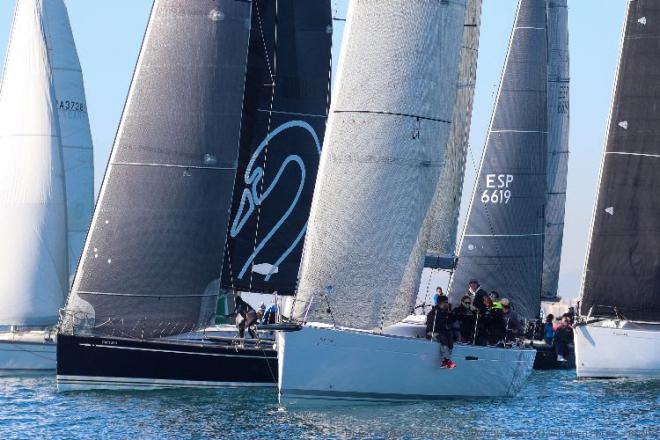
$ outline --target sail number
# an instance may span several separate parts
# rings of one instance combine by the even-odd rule
[[[508,204],[511,198],[512,194],[509,188],[514,180],[514,176],[510,174],[486,174],[486,188],[481,195],[481,202],[485,204],[487,203],[498,204]]]

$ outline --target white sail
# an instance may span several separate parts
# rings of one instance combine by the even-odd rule
[[[338,78],[320,164],[301,270],[297,304],[303,305],[314,296],[319,310],[326,310],[328,303],[337,324],[360,328],[372,328],[404,318],[414,304],[426,246],[422,226],[427,215],[444,162],[444,152],[450,131],[456,88],[462,31],[465,13],[465,1],[387,0],[356,0],[350,4],[339,65]],[[332,290],[325,301],[317,296],[330,286]],[[297,307],[295,315],[302,316],[304,307]],[[315,313],[314,319],[331,320],[329,316],[322,317]]]
[[[452,122],[452,127],[446,151],[446,165],[439,180],[431,211],[432,221],[427,249],[429,255],[453,256],[455,252],[461,196],[463,187],[466,156],[468,150],[470,129],[477,72],[477,65],[480,30],[482,0],[468,0],[467,3],[459,68],[458,87]]]
[[[63,303],[68,286],[67,263],[65,187],[61,146],[53,85],[43,27],[44,8],[41,1],[19,0],[16,8],[0,95],[0,242],[2,246],[0,253],[0,325],[49,325],[57,322],[58,310]]]
[[[69,264],[69,280],[73,277],[78,263],[91,217],[94,203],[94,179],[92,139],[89,124],[82,72],[64,0],[48,0],[43,2],[43,26],[48,48],[58,113],[60,133],[62,142],[66,189],[68,258]]]

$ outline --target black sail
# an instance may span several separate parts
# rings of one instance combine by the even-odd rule
[[[597,200],[595,205],[590,244],[584,278],[580,311],[584,315],[618,316],[632,320],[656,322],[660,320],[660,191],[660,46],[660,4],[655,0],[638,0],[628,2],[628,11],[602,166]]]
[[[467,289],[468,280],[477,278],[486,290],[496,290],[511,300],[521,317],[534,319],[539,313],[543,259],[544,211],[546,200],[547,125],[547,86],[546,0],[521,0],[519,6],[491,125],[459,251],[458,263],[451,284],[452,302],[457,303]]]
[[[217,298],[229,207],[236,170],[250,17],[250,3],[234,0],[155,0],[124,111],[66,311],[64,323],[79,324],[81,319],[92,322],[94,333],[141,337],[175,334],[208,324],[213,316]]]
[[[252,0],[252,28],[250,38],[238,170],[236,177],[222,278],[223,286],[240,291],[269,292],[277,291],[283,295],[295,293],[304,237],[306,229],[326,124],[330,85],[332,32],[331,0]]]

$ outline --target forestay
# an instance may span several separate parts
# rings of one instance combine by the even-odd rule
[[[567,0],[548,0],[547,18],[548,34],[548,152],[547,175],[547,204],[545,210],[545,227],[542,287],[542,297],[552,299],[557,296],[564,226],[569,150],[569,85],[570,81],[569,70],[569,45]]]
[[[465,0],[431,2],[423,0],[356,0],[350,3],[339,65],[338,78],[317,180],[302,264],[295,316],[301,318],[308,303],[314,298],[311,319],[319,319],[357,328],[372,328],[397,321],[409,313],[414,304],[426,247],[426,232],[422,230],[444,162],[445,147],[450,133],[465,12]],[[323,313],[329,305],[333,317]],[[329,290],[326,299],[319,295]]]
[[[511,300],[521,317],[534,318],[539,315],[542,271],[543,264],[544,208],[546,200],[547,128],[547,75],[546,4],[545,0],[520,0],[498,95],[460,247],[458,264],[451,282],[451,301],[456,304],[467,289],[467,283],[472,278],[477,278],[487,290],[494,289]]]
[[[660,173],[660,89],[658,85],[660,77],[660,4],[653,0],[629,1],[627,16],[602,165],[597,199],[594,209],[591,237],[582,289],[581,314],[596,316],[618,316],[630,320],[660,322],[660,207],[659,203]]]
[[[46,38],[56,99],[60,132],[62,143],[66,193],[69,276],[72,279],[78,263],[91,218],[94,201],[94,177],[92,140],[88,118],[82,72],[70,26],[67,10],[63,0],[41,0],[43,11],[43,31]]]
[[[250,20],[250,3],[231,0],[156,0],[151,15],[124,111],[67,308],[67,318],[91,318],[95,333],[142,337],[175,334],[209,324],[215,312],[232,188],[236,172],[243,92]],[[64,324],[78,324],[78,319]]]
[[[68,288],[67,263],[65,189],[56,100],[43,27],[44,9],[41,1],[19,0],[16,7],[0,93],[0,241],[2,248],[0,255],[0,325],[25,325],[34,326],[51,325],[57,322],[58,310],[62,305]]]
[[[252,20],[241,132],[241,142],[223,270],[223,286],[241,291],[295,293],[303,245],[325,129],[329,102],[331,65],[332,21],[330,0],[252,0]]]
[[[446,150],[445,166],[439,180],[431,211],[432,221],[427,249],[427,254],[434,256],[454,257],[455,252],[459,213],[464,179],[466,156],[468,150],[470,129],[476,80],[482,0],[468,0],[466,10],[463,32],[463,42],[461,47],[457,95],[453,112],[451,132]]]

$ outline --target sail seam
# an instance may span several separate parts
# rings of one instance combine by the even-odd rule
[[[491,130],[491,133],[531,133],[544,134],[548,134],[548,131],[530,130],[509,130],[503,129],[505,130]]]
[[[517,237],[538,236],[542,236],[546,234],[544,233],[533,233],[529,234],[464,234],[465,237]]]
[[[81,291],[79,290],[74,293],[80,294],[93,295],[110,296],[133,297],[161,298],[179,298],[202,297],[212,297],[217,295],[217,293],[196,294],[182,295],[177,295],[161,294],[157,295],[143,294],[119,293],[108,292],[88,291]]]
[[[604,154],[628,155],[637,156],[649,157],[660,158],[660,155],[656,154],[641,153],[629,152],[609,151]]]
[[[262,112],[266,113],[275,114],[289,115],[293,116],[312,117],[325,118],[328,116],[326,115],[316,114],[302,113],[292,112],[273,110],[261,109],[257,109],[258,112]]]
[[[150,163],[128,162],[114,162],[113,165],[132,166],[162,167],[169,168],[199,169],[218,170],[236,170],[236,167],[222,167],[202,166],[190,165],[168,164]]]

